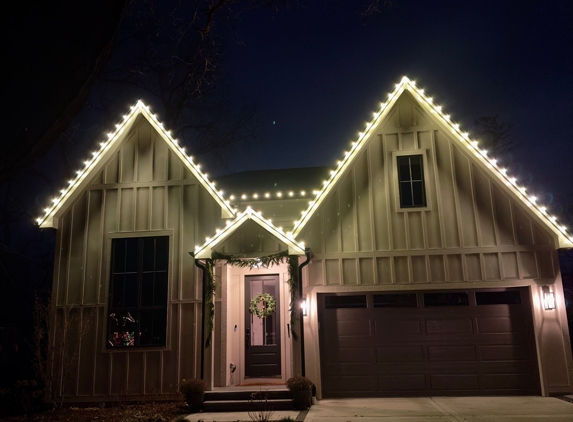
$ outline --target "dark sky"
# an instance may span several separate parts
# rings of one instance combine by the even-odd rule
[[[516,169],[528,190],[562,204],[573,203],[573,164],[572,122],[573,102],[573,1],[429,1],[395,0],[391,8],[363,22],[357,14],[359,1],[327,6],[320,2],[314,6],[271,14],[267,11],[245,14],[226,52],[226,66],[229,84],[235,92],[255,103],[265,122],[263,134],[247,148],[237,153],[229,168],[234,171],[334,164],[386,95],[404,75],[414,80],[471,135],[474,120],[479,116],[499,114],[504,121],[513,123],[512,137],[521,144],[513,153],[511,168]]]

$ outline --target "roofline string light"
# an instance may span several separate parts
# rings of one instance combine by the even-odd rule
[[[518,185],[515,177],[508,176],[506,168],[499,167],[495,158],[488,156],[488,150],[480,150],[478,141],[470,139],[469,134],[461,130],[458,124],[451,121],[451,116],[445,113],[440,106],[433,103],[433,99],[425,94],[423,89],[417,87],[415,82],[404,76],[398,85],[397,83],[393,92],[389,93],[387,101],[381,104],[379,110],[373,113],[373,119],[367,123],[364,131],[359,133],[357,140],[351,143],[351,148],[344,152],[343,158],[337,162],[337,168],[331,171],[329,179],[324,181],[322,188],[312,192],[315,196],[314,200],[309,202],[309,206],[302,213],[302,217],[294,223],[293,232],[288,234],[294,238],[298,235],[335,184],[362,148],[372,133],[382,121],[402,93],[407,90],[418,99],[423,106],[427,108],[431,114],[435,114],[446,127],[489,169],[551,227],[568,242],[569,246],[573,246],[573,237],[567,232],[567,228],[558,224],[556,217],[548,214],[546,208],[537,203],[537,198],[533,195],[527,195],[525,187]]]
[[[238,228],[242,223],[248,219],[252,219],[279,239],[288,245],[299,254],[303,255],[305,252],[305,246],[304,242],[297,242],[291,237],[287,235],[281,227],[277,227],[273,224],[271,219],[265,219],[260,211],[254,211],[251,207],[247,207],[243,212],[238,213],[233,221],[227,221],[226,226],[222,229],[217,229],[215,236],[211,238],[207,237],[204,244],[195,247],[195,257],[200,257],[201,253],[209,250],[214,247]]]
[[[78,187],[101,161],[103,156],[109,151],[126,129],[135,119],[140,113],[144,115],[160,135],[172,148],[175,153],[181,158],[188,168],[198,179],[203,186],[211,193],[222,208],[232,217],[236,212],[231,206],[228,200],[224,199],[223,192],[216,189],[215,183],[209,180],[206,173],[203,173],[200,169],[200,165],[195,163],[192,156],[188,156],[185,152],[185,147],[180,146],[177,140],[172,137],[170,131],[166,130],[155,114],[152,114],[149,107],[139,99],[136,104],[130,107],[131,110],[129,114],[123,116],[123,121],[115,125],[115,131],[107,134],[107,139],[100,143],[100,148],[92,153],[90,158],[84,162],[84,167],[76,172],[76,177],[68,182],[68,184],[64,189],[60,190],[60,195],[52,200],[50,205],[44,211],[44,215],[35,219],[35,222],[41,227],[52,227],[52,220],[65,201],[69,199]]]
[[[229,196],[229,200],[238,202],[246,200],[259,200],[264,198],[267,199],[274,199],[278,198],[280,199],[302,197],[306,197],[307,193],[305,190],[298,192],[288,190],[284,192],[278,191],[273,194],[269,192],[265,192],[261,194],[257,193],[249,194],[232,194]]]

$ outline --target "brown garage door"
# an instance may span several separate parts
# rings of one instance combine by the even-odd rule
[[[523,395],[540,394],[529,294],[526,288],[493,290],[477,290],[405,293],[319,294],[319,310],[322,387],[324,397],[424,396],[431,395]]]

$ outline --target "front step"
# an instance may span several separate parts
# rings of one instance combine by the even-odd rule
[[[293,410],[292,396],[289,390],[285,389],[283,390],[252,390],[230,391],[213,391],[205,392],[203,407],[203,412],[253,411],[264,410]]]

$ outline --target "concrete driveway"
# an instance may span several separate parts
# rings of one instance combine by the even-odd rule
[[[429,397],[425,398],[392,398],[370,399],[327,399],[319,401],[318,405],[312,406],[304,420],[306,422],[372,422],[376,421],[389,422],[513,422],[521,421],[528,422],[573,422],[573,403],[550,397]]]

